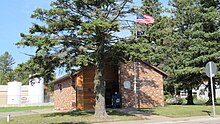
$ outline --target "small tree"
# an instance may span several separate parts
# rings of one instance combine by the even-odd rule
[[[4,53],[4,54],[0,56],[0,84],[5,84],[3,85],[8,84],[6,83],[13,80],[13,72],[12,65],[15,63],[13,57],[7,52]]]
[[[19,64],[14,70],[14,77],[17,81],[21,81],[23,85],[24,84],[28,84],[30,78],[37,77],[41,77],[43,78],[45,83],[47,83],[52,80],[53,80],[55,76],[54,75],[55,72],[53,71],[48,71],[47,66],[48,65],[44,65],[44,62],[41,62],[41,64],[37,64],[39,63],[34,56],[30,58],[27,62]]]

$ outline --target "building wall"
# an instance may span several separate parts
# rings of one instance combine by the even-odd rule
[[[82,88],[80,90],[84,91],[81,93],[81,91],[77,90],[79,92],[76,94],[82,94],[83,94],[83,98],[81,95],[78,95],[79,97],[77,99],[78,102],[82,102],[82,105],[78,104],[79,106],[83,106],[81,107],[77,107],[80,109],[78,110],[83,110],[94,109],[95,105],[95,101],[94,86],[95,68],[93,67],[86,67],[77,77],[80,79],[76,82],[81,82],[81,83],[77,83],[80,84],[82,83]],[[117,66],[113,65],[106,65],[104,71],[104,79],[106,82],[109,81],[118,81],[118,71]],[[81,79],[79,75],[83,74],[82,79]],[[80,85],[76,87],[81,87]]]
[[[55,83],[54,92],[54,101],[55,109],[66,110],[71,110],[75,109],[82,110],[94,109],[95,103],[94,84],[95,68],[91,67],[86,67],[77,74],[75,76],[75,86],[73,87],[71,82],[72,82],[70,78],[64,78],[64,80]],[[163,85],[163,78],[162,74],[156,71],[149,66],[141,62],[137,64],[137,77],[140,79],[148,79],[146,80],[141,80],[137,82],[143,82],[137,85],[138,92],[137,97],[137,104],[139,108],[146,108],[160,106],[164,106]],[[109,66],[109,65],[105,67],[104,76],[104,80],[107,82],[116,81],[117,85],[110,90],[115,90],[118,86],[119,88],[119,92],[122,96],[122,107],[134,107],[134,102],[133,79],[134,77],[133,64],[122,64],[118,70],[118,66]],[[131,89],[125,89],[124,87],[124,81],[131,81]],[[59,84],[62,84],[62,90],[59,90]],[[118,85],[118,80],[119,82],[119,86]]]
[[[6,85],[0,85],[0,105],[8,104],[7,103],[7,94],[8,86]]]
[[[21,103],[28,103],[29,101],[28,97],[29,99],[28,92],[28,87],[30,86],[26,85],[22,85],[24,86],[21,86],[21,92],[22,90],[21,95]]]
[[[138,108],[149,108],[153,107],[164,106],[163,84],[163,75],[154,69],[147,65],[142,62],[138,62],[137,65],[137,72],[137,94],[136,96],[137,100],[136,104]],[[119,70],[120,70],[119,80],[120,84],[120,93],[122,96],[122,107],[135,107],[134,91],[134,87],[133,83],[134,79],[134,68],[132,63],[128,64],[123,64],[121,65]],[[129,81],[131,85],[130,89],[128,89],[124,88],[124,81]]]
[[[93,68],[87,68],[87,69],[83,71],[83,86],[84,100],[83,98],[84,102],[84,106],[83,110],[94,109],[95,103],[94,85],[94,83],[95,69]]]
[[[83,71],[78,74],[77,75],[75,78],[77,79],[75,79],[76,81],[76,87],[77,91],[76,94],[77,106],[77,110],[83,110],[84,108],[84,99],[83,84]]]
[[[0,85],[0,105],[6,105],[7,103],[8,88],[8,85]],[[24,103],[28,103],[28,85],[25,85],[21,86],[21,104]]]
[[[60,83],[55,83],[54,88],[54,106],[56,110],[72,110],[76,109],[76,91],[72,85],[72,80],[69,78],[68,78],[64,80],[59,82]],[[61,90],[60,88],[61,86]]]
[[[104,75],[104,79],[107,80],[114,80],[118,81],[118,69],[117,65],[107,65],[105,66]]]

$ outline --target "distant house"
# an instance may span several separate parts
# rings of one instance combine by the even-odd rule
[[[83,110],[94,109],[95,104],[94,85],[95,67],[90,66],[79,69],[76,73],[72,74],[68,74],[51,82],[54,83],[54,103],[55,109],[62,110]],[[149,108],[153,107],[164,106],[163,83],[163,78],[167,76],[165,72],[154,66],[142,61],[138,61],[136,65],[137,88],[136,101],[136,106],[139,108]],[[134,70],[133,63],[126,63],[128,64],[112,65],[106,65],[104,71],[104,77],[106,89],[105,88],[105,93],[106,107],[112,107],[112,97],[115,92],[121,95],[121,107],[126,108],[131,107],[135,107],[134,92],[134,84],[133,86],[134,78]]]

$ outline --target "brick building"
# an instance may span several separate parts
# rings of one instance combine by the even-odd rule
[[[95,104],[94,85],[95,67],[84,67],[79,70],[73,74],[68,74],[50,83],[54,83],[54,103],[55,109],[62,110],[75,110],[73,109],[82,110],[94,109]],[[136,75],[137,83],[136,90],[137,88],[136,99],[136,107],[141,108],[149,108],[153,107],[164,106],[163,83],[163,78],[167,76],[167,74],[158,68],[147,63],[142,61],[136,62]],[[120,66],[116,65],[106,65],[104,71],[104,77],[106,90],[105,91],[106,107],[112,107],[112,95],[116,92],[121,95],[121,104],[123,108],[135,107],[135,103],[134,86],[133,84],[134,80],[134,68],[133,63],[128,63],[126,64],[120,64]]]

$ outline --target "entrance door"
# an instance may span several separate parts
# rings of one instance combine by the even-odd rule
[[[106,87],[105,92],[105,103],[107,108],[111,108],[112,106],[112,97],[115,93],[115,92],[119,93],[119,83],[116,81],[115,81],[109,80],[111,81],[105,81],[105,89]]]

